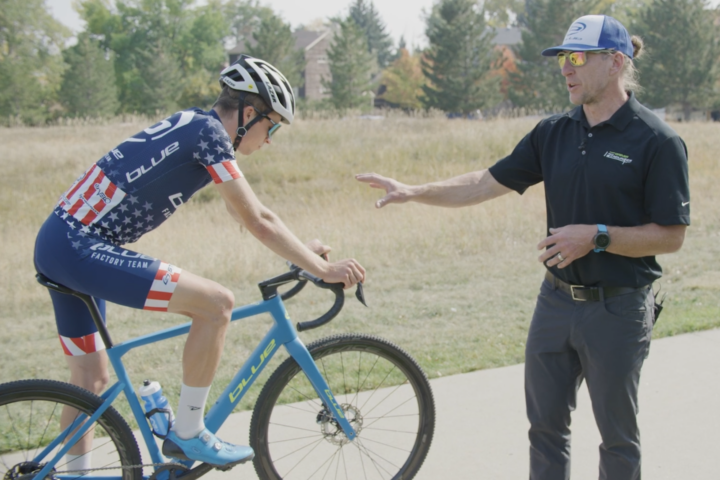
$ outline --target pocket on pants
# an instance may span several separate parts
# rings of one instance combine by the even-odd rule
[[[654,312],[649,287],[629,294],[606,298],[603,303],[608,320],[621,324],[626,329],[628,334],[638,334],[644,336],[649,340],[652,329]]]

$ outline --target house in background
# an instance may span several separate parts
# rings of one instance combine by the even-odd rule
[[[294,85],[295,93],[298,97],[313,101],[323,100],[329,96],[322,84],[322,79],[330,79],[331,75],[327,55],[334,33],[333,29],[327,26],[316,29],[303,29],[292,32],[295,39],[295,48],[304,51],[306,64],[302,74],[303,81],[301,85]],[[245,42],[239,41],[234,48],[227,50],[228,58],[230,64],[237,60],[241,54],[245,52]]]
[[[501,60],[496,72],[501,78],[501,84],[500,88],[504,99],[508,98],[509,74],[517,72],[516,61],[516,56],[512,47],[521,43],[522,39],[521,30],[516,27],[507,27],[505,28],[498,28],[492,42],[496,51],[500,53]]]
[[[323,79],[329,80],[331,76],[328,62],[327,51],[330,47],[334,34],[334,30],[328,27],[326,29],[320,30],[299,30],[294,32],[296,43],[296,48],[304,50],[306,63],[304,71],[302,72],[303,84],[299,89],[299,97],[312,101],[322,100],[330,96],[322,84]]]
[[[293,34],[295,41],[295,47],[304,51],[306,63],[302,76],[303,80],[302,85],[294,86],[297,96],[312,101],[318,101],[328,98],[329,94],[322,84],[323,78],[329,80],[331,76],[328,61],[327,52],[332,42],[335,32],[331,26],[323,25],[315,28],[296,30]],[[496,49],[500,51],[503,57],[502,67],[498,73],[503,77],[503,88],[507,90],[507,73],[515,70],[515,59],[511,47],[522,41],[520,28],[499,28],[493,40]],[[244,51],[244,42],[239,42],[236,46],[227,51],[230,63],[234,62]]]

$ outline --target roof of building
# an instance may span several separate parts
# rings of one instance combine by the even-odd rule
[[[521,30],[516,27],[505,27],[496,29],[496,34],[492,42],[497,45],[514,45],[518,44],[522,42]]]

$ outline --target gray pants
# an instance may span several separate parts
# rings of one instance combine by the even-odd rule
[[[636,418],[638,410],[638,390],[641,367],[648,354],[653,323],[654,298],[649,287],[629,294],[587,302],[576,301],[545,279],[542,285],[530,328],[526,348],[525,381],[527,415],[530,422],[530,480],[570,480],[570,412],[575,409],[577,391],[584,379],[587,383],[594,415],[601,435],[599,478],[603,480],[639,480],[641,463],[640,436]]]

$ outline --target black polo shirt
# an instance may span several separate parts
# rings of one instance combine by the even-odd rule
[[[548,229],[574,224],[601,224],[624,227],[655,223],[661,225],[690,225],[687,149],[682,139],[650,110],[640,104],[631,92],[629,99],[610,119],[590,128],[581,105],[569,112],[542,120],[516,147],[511,155],[499,161],[489,169],[494,178],[503,185],[522,194],[530,185],[545,182]],[[550,267],[551,272],[565,282],[581,285],[638,287],[648,285],[661,276],[662,271],[654,256],[635,258],[626,257],[606,252],[592,252],[576,260],[567,268]]]

